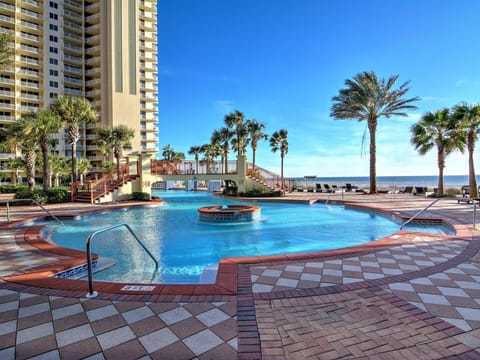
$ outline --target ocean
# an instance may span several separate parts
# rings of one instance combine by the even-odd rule
[[[433,188],[438,186],[438,176],[377,176],[377,187],[382,188],[394,188],[401,189],[407,186],[419,186]],[[300,184],[305,184],[309,185],[314,183],[344,185],[347,183],[360,187],[369,187],[369,177],[318,177],[314,178],[309,176],[307,180],[304,177],[290,178],[290,180],[296,181]],[[452,188],[460,188],[464,185],[468,185],[468,175],[444,175],[444,185],[445,189]],[[477,176],[477,183],[480,183],[480,176]]]

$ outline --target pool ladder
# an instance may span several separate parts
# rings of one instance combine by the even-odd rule
[[[107,227],[104,228],[91,233],[88,237],[86,243],[87,262],[88,272],[88,279],[89,291],[86,296],[88,298],[95,298],[98,294],[93,288],[93,274],[92,269],[91,246],[91,242],[96,235],[121,227],[126,227],[127,229],[155,263],[155,269],[153,275],[158,272],[158,262],[151,253],[148,249],[138,237],[127,223],[119,223],[119,224]]]

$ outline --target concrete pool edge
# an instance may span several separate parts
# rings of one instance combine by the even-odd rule
[[[155,286],[154,290],[144,291],[141,286],[146,284],[95,282],[95,290],[101,293],[98,299],[146,300],[151,301],[165,301],[183,299],[188,299],[192,301],[203,299],[230,299],[240,294],[245,275],[244,267],[252,264],[267,263],[282,263],[301,260],[337,258],[365,252],[378,251],[395,245],[399,243],[403,235],[411,232],[398,232],[399,237],[393,238],[392,235],[360,245],[346,248],[302,254],[294,254],[233,258],[228,258],[220,260],[216,283],[211,285],[201,284],[176,285],[166,284],[148,284],[148,286]],[[54,266],[47,266],[17,275],[3,278],[8,286],[16,289],[28,287],[32,289],[41,289],[42,294],[84,297],[88,289],[87,281],[51,278],[62,262],[56,262]],[[63,257],[71,257],[71,259],[62,259],[68,264],[80,262],[85,259],[83,252],[59,247],[41,239],[40,228],[32,226],[25,228],[25,232],[16,238],[18,243],[25,242],[44,251],[50,252]],[[434,235],[440,238],[453,239],[471,235],[471,230],[465,225],[459,223],[453,219],[436,219],[455,228],[457,232],[456,236],[440,235]],[[387,213],[393,216],[402,217],[394,212],[368,205],[345,202],[341,204]],[[93,209],[81,214],[93,213],[106,210],[102,209]],[[114,209],[130,207],[130,204],[124,204]],[[129,290],[123,290],[126,286],[130,286]],[[32,221],[31,217],[25,221]]]

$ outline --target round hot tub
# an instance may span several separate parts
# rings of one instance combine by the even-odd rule
[[[225,207],[221,205],[217,205],[202,207],[198,209],[199,214],[199,218],[201,221],[214,222],[249,222],[259,218],[260,216],[260,207],[253,205],[241,205],[235,204],[233,205],[228,205]]]

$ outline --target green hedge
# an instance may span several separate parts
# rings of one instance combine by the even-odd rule
[[[132,200],[141,201],[150,201],[151,199],[150,194],[146,192],[133,192],[130,197]]]
[[[16,184],[10,184],[6,185],[1,185],[0,188],[0,193],[15,193],[22,190],[26,190],[28,188],[26,185]]]
[[[26,189],[18,191],[14,194],[14,199],[33,199],[41,204],[50,203],[64,203],[70,201],[70,189],[67,187],[56,187],[45,191],[42,189],[34,189],[33,191]]]

